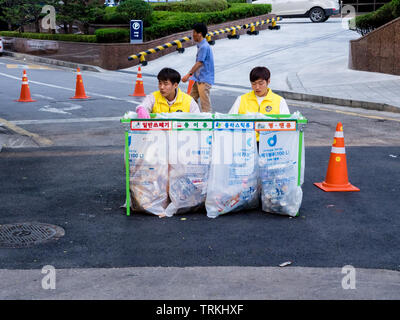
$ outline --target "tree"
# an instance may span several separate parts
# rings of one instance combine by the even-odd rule
[[[128,24],[130,20],[135,20],[137,19],[145,21],[150,18],[153,10],[150,4],[149,4],[142,0],[123,0],[125,1],[120,1],[119,6],[115,8],[117,12],[125,16],[125,19]]]
[[[2,8],[3,14],[0,18],[8,24],[8,29],[11,30],[13,26],[17,26],[20,32],[24,32],[24,26],[29,23],[35,23],[36,32],[40,32],[39,21],[42,15],[41,12],[43,4],[40,0],[0,0],[0,7]]]
[[[88,32],[89,23],[94,21],[98,16],[103,14],[103,11],[97,10],[102,6],[97,2],[89,0],[64,0],[59,2],[56,6],[57,14],[57,21],[62,23],[64,26],[64,33],[73,33],[72,28],[74,20],[80,20],[83,24],[85,33],[89,33]]]

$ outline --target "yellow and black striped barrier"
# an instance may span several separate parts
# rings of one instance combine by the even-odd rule
[[[256,29],[257,26],[263,26],[261,25],[272,23],[272,25],[267,27],[271,30],[279,30],[280,26],[277,25],[277,21],[281,21],[283,19],[280,17],[275,17],[277,18],[268,19],[255,22],[243,25],[242,26],[238,25],[226,28],[224,28],[207,33],[206,38],[207,42],[211,45],[215,44],[215,40],[212,40],[212,36],[221,34],[225,33],[229,33],[228,38],[231,39],[239,39],[240,35],[236,31],[243,29],[250,29],[246,34],[253,35],[257,35],[260,33]],[[145,56],[149,54],[158,52],[176,45],[178,53],[183,53],[185,49],[183,48],[182,43],[191,40],[190,36],[169,42],[146,51],[139,52],[138,54],[129,56],[128,59],[129,60],[139,59],[141,64],[144,66],[147,65],[147,61],[145,60]]]
[[[255,28],[262,25],[272,23],[272,26],[267,27],[271,30],[279,30],[280,26],[277,25],[277,21],[281,21],[282,19],[281,17],[277,17],[275,18],[258,21],[253,23],[246,24],[242,26],[237,25],[229,28],[221,29],[211,32],[206,35],[207,42],[211,45],[215,45],[215,41],[211,39],[213,35],[217,35],[222,33],[226,33],[231,32],[228,36],[229,39],[239,39],[240,35],[236,34],[236,30],[251,28],[250,29],[247,33],[247,34],[252,35],[258,35],[260,31],[256,31]]]
[[[247,34],[252,35],[258,35],[259,33],[260,32],[254,29],[258,26],[260,26],[266,24],[272,23],[272,25],[268,27],[271,30],[279,30],[280,28],[281,27],[277,25],[277,21],[279,21],[283,19],[281,17],[277,17],[275,18],[263,20],[248,24],[244,25],[243,28],[249,29],[251,30],[247,31]]]
[[[191,40],[191,37],[184,37],[180,39],[172,41],[156,47],[154,48],[149,49],[146,51],[139,52],[138,54],[129,56],[128,59],[129,60],[139,59],[141,64],[144,66],[147,65],[147,61],[145,60],[145,56],[149,54],[158,52],[176,45],[177,46],[177,50],[179,53],[183,53],[185,49],[183,48],[182,43]]]
[[[220,29],[207,33],[206,38],[209,44],[213,45],[216,42],[211,39],[212,36],[221,34],[226,33],[230,33],[228,36],[229,39],[239,39],[240,37],[240,35],[236,33],[236,30],[239,30],[243,28],[243,26],[236,25],[228,28]]]

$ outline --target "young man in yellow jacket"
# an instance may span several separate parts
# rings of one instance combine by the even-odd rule
[[[170,68],[163,68],[159,73],[157,77],[159,91],[154,92],[146,96],[142,103],[135,109],[139,118],[150,118],[150,113],[160,113],[183,112],[200,113],[200,110],[195,100],[189,95],[181,91],[178,87],[181,77],[179,73],[175,70]]]
[[[284,98],[272,92],[272,90],[268,87],[270,83],[270,71],[265,67],[254,67],[250,73],[250,79],[252,91],[238,97],[228,113],[233,114],[259,113],[268,114],[290,114],[288,106]]]

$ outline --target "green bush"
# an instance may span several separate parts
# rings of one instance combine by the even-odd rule
[[[197,22],[202,22],[208,25],[221,23],[245,18],[255,16],[266,14],[271,11],[271,5],[259,5],[255,6],[250,4],[233,4],[230,8],[226,10],[214,12],[204,12],[200,13],[180,12],[154,11],[153,14],[153,19],[158,22],[152,26],[144,29],[144,35],[145,41],[155,39],[179,32],[191,30],[193,25]]]
[[[376,11],[361,15],[355,18],[351,22],[355,23],[355,27],[356,31],[362,35],[366,35],[366,34],[400,16],[400,0],[392,0],[391,2],[387,3],[381,7]]]
[[[104,15],[95,21],[96,23],[113,24],[122,24],[127,23],[126,20],[126,15],[123,14],[116,11],[116,7],[108,7],[104,8]]]
[[[174,2],[154,4],[152,6],[154,10],[159,11],[187,12],[209,12],[220,11],[228,9],[228,2],[225,0],[188,0],[181,2]]]
[[[227,0],[228,3],[247,3],[247,1],[245,0]]]
[[[116,8],[116,13],[122,16],[125,22],[129,24],[130,20],[142,20],[145,22],[150,18],[153,11],[152,6],[148,3],[142,0],[123,0]]]
[[[95,32],[95,36],[97,40],[97,42],[102,43],[112,43],[125,42],[129,42],[130,36],[130,30],[128,29],[116,28],[105,28],[101,29],[97,29]]]
[[[79,42],[85,42],[96,43],[96,35],[88,35],[66,34],[61,34],[39,33],[22,33],[15,31],[0,31],[0,36],[11,37],[16,37],[33,39],[46,40],[62,41]]]

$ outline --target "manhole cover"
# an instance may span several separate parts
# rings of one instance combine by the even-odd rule
[[[27,247],[38,244],[47,242],[51,240],[57,240],[61,237],[64,236],[65,232],[63,228],[54,225],[39,223],[21,223],[17,224],[12,224],[0,225],[0,248],[14,248]]]

